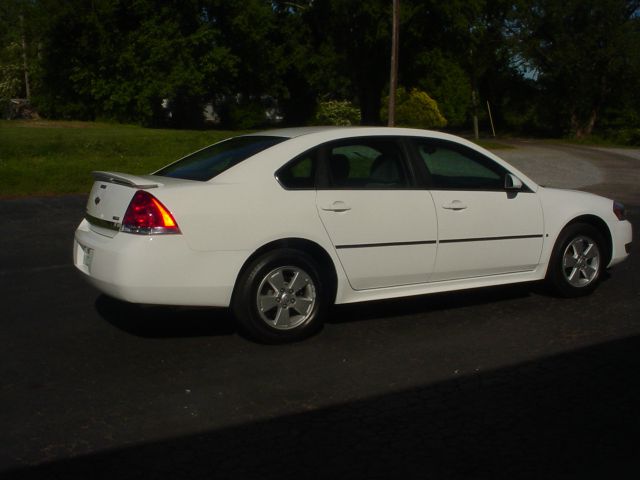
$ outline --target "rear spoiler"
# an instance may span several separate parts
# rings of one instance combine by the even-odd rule
[[[157,182],[150,182],[146,178],[134,175],[116,172],[97,171],[93,171],[92,175],[96,181],[111,183],[140,189],[149,189],[162,186],[164,184]]]

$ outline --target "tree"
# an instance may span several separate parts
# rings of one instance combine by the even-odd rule
[[[351,0],[96,0],[1,0],[0,5],[0,97],[26,96],[29,89],[40,112],[51,117],[82,119],[107,118],[156,126],[197,127],[203,125],[203,106],[213,104],[225,127],[257,128],[267,121],[265,111],[291,125],[312,121],[320,103],[345,100],[359,107],[362,124],[380,124],[381,99],[388,91],[392,1],[355,2]],[[548,133],[572,132],[578,136],[589,135],[597,125],[610,130],[640,126],[640,22],[640,0],[569,0],[561,5],[553,0],[403,0],[399,19],[401,27],[398,80],[410,92],[417,88],[435,100],[451,128],[469,127],[474,116],[483,120],[478,103],[490,100],[496,122],[520,129],[542,128]]]
[[[639,86],[637,74],[640,58],[638,54],[640,30],[639,16],[640,0],[570,0],[560,3],[550,0],[528,0],[517,5],[513,25],[514,36],[520,41],[519,54],[529,62],[528,68],[536,75],[545,97],[542,106],[552,106],[545,113],[557,130],[568,130],[576,137],[580,138],[591,134],[602,111],[607,109],[621,90],[636,90]]]
[[[317,49],[319,42],[315,41],[311,27],[310,12],[313,0],[299,0],[295,2],[285,1],[272,1],[275,18],[275,30],[271,36],[279,46],[280,60],[280,82],[281,88],[278,98],[278,107],[286,125],[300,125],[309,122],[317,111],[320,98],[329,91],[333,92],[332,97],[341,99],[345,94],[344,81],[337,75],[333,75],[334,71],[335,54],[330,51]]]
[[[411,88],[416,87],[427,92],[436,100],[452,127],[461,127],[467,125],[473,114],[479,114],[471,101],[473,97],[487,99],[498,105],[505,90],[496,91],[493,87],[498,81],[508,89],[506,79],[510,74],[510,54],[504,38],[504,27],[507,20],[512,2],[505,0],[453,0],[446,2],[431,0],[409,0],[403,2],[403,13],[404,21],[401,52],[403,59],[400,72],[403,84]]]
[[[381,97],[388,80],[391,31],[391,2],[387,0],[373,0],[366,2],[355,2],[348,0],[329,0],[322,2],[313,2],[307,15],[314,40],[319,52],[328,54],[332,64],[330,69],[325,74],[326,78],[334,72],[339,76],[348,80],[349,97],[355,97],[360,107],[362,124],[380,124],[380,115]]]
[[[467,123],[471,105],[471,85],[469,77],[458,61],[452,56],[436,48],[430,50],[426,50],[418,53],[413,61],[413,67],[417,73],[413,81],[408,80],[412,77],[405,76],[405,81],[419,89],[426,92],[437,101],[440,110],[451,126],[460,127]]]
[[[52,0],[42,0],[50,3],[50,16],[45,37],[42,82],[45,88],[38,102],[48,114],[55,117],[84,118],[106,117],[152,125],[168,124],[177,127],[196,127],[202,125],[203,105],[217,95],[232,92],[227,86],[232,86],[237,79],[236,67],[240,62],[225,44],[211,11],[216,5],[195,0],[169,2],[157,0],[139,0],[133,3],[122,0],[95,0],[91,3],[75,0],[58,4]]]
[[[0,98],[22,97],[30,101],[32,86],[32,71],[37,70],[37,55],[39,40],[39,28],[41,13],[36,0],[3,0],[0,4]]]

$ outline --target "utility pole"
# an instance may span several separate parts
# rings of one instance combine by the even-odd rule
[[[396,95],[398,70],[399,18],[399,8],[400,10],[399,0],[392,0],[393,5],[392,22],[392,41],[391,56],[390,79],[389,95],[388,114],[388,126],[392,127],[395,126]]]

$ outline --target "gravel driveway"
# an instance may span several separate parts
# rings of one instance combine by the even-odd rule
[[[615,192],[616,198],[630,205],[640,205],[640,170],[637,165],[640,160],[640,149],[604,148],[537,141],[517,140],[502,141],[515,148],[494,150],[495,154],[512,164],[541,185],[552,187],[581,189],[611,197],[611,192]]]

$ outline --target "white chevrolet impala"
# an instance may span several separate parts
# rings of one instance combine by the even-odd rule
[[[588,294],[595,289],[604,269],[623,261],[629,253],[632,235],[622,204],[593,194],[542,187],[493,154],[461,138],[437,132],[410,129],[317,127],[275,130],[232,138],[202,149],[146,176],[109,172],[96,172],[85,215],[75,234],[74,257],[76,267],[103,293],[131,303],[230,307],[243,331],[263,343],[298,340],[319,330],[330,305],[431,293],[545,279],[558,294],[570,297]]]

